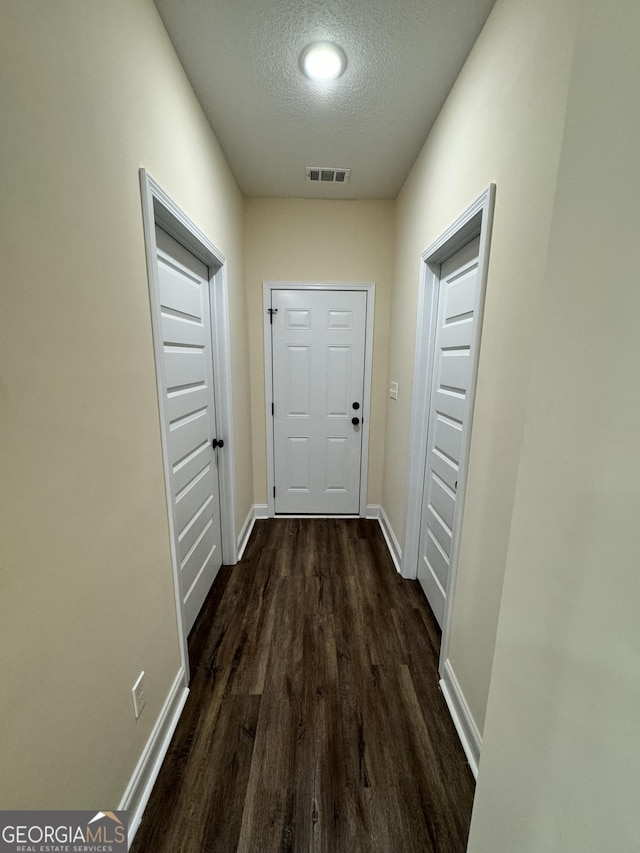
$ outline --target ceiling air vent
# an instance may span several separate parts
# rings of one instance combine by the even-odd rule
[[[348,183],[351,169],[320,167],[306,167],[306,177],[308,182],[329,183],[340,183],[344,184]]]

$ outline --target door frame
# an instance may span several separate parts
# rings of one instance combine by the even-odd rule
[[[441,675],[448,657],[452,616],[457,576],[457,566],[463,519],[470,447],[481,339],[483,316],[496,188],[492,183],[485,192],[434,242],[422,253],[418,307],[409,457],[407,513],[401,571],[403,577],[416,579],[418,569],[420,535],[426,468],[429,414],[434,364],[435,338],[441,265],[472,239],[480,237],[478,260],[478,302],[475,350],[469,394],[469,415],[461,457],[462,463],[459,470],[457,496],[443,624],[440,658]]]
[[[351,282],[341,283],[301,282],[285,282],[263,281],[263,311],[265,383],[265,411],[267,470],[267,518],[275,517],[275,502],[273,492],[275,484],[274,449],[272,411],[273,397],[273,379],[271,329],[269,310],[271,303],[271,298],[273,290],[342,291],[364,291],[367,295],[365,339],[364,380],[364,394],[362,406],[362,448],[360,486],[359,517],[366,517],[371,400],[375,295],[375,283]]]
[[[234,439],[231,388],[231,372],[227,269],[226,258],[149,174],[141,167],[139,173],[152,326],[164,477],[170,537],[171,556],[181,660],[189,682],[189,665],[187,641],[183,617],[183,598],[177,547],[177,534],[174,527],[169,473],[170,469],[164,399],[164,368],[162,356],[161,313],[155,227],[159,226],[209,268],[209,293],[212,339],[213,379],[217,434],[225,439],[225,452],[218,455],[218,473],[220,497],[222,559],[224,564],[234,565],[238,558],[236,535],[235,505]]]

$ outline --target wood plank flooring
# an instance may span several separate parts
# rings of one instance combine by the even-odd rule
[[[475,784],[438,687],[439,630],[418,584],[401,578],[395,571],[377,522],[358,519],[274,519],[257,522],[244,558],[237,566],[222,568],[190,636],[191,693],[132,847],[133,853],[227,853],[308,853],[461,853],[465,850]]]

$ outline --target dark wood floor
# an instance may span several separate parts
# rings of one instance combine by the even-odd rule
[[[439,630],[416,582],[403,580],[395,571],[377,523],[358,519],[278,519],[257,522],[244,558],[235,568],[223,567],[190,637],[191,692],[133,846],[132,853],[189,853],[239,851],[254,853],[325,851],[329,853],[431,853],[461,853],[465,848],[475,785],[438,687]]]

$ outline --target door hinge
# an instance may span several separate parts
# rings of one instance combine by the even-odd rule
[[[276,493],[276,488],[274,485],[273,490],[273,496],[275,499]]]
[[[274,415],[274,403],[272,402],[271,407],[271,411],[273,417]]]
[[[273,315],[278,313],[278,309],[276,308],[270,308],[266,310],[269,313],[270,317],[270,324],[273,324]]]

